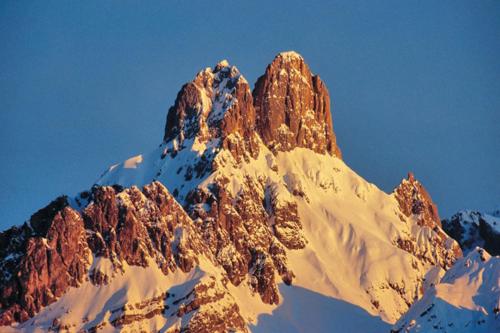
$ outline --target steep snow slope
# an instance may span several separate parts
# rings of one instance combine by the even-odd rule
[[[94,187],[72,199],[60,198],[34,215],[26,225],[1,233],[0,254],[0,282],[3,287],[0,316],[1,324],[29,321],[12,326],[12,330],[55,329],[151,330],[192,332],[261,331],[308,332],[312,330],[335,332],[379,332],[385,330],[462,255],[458,245],[442,231],[436,207],[421,184],[411,175],[388,195],[356,174],[342,160],[333,130],[328,91],[318,76],[312,74],[301,56],[295,53],[283,53],[276,56],[251,93],[248,83],[236,68],[225,61],[199,72],[193,80],[183,86],[168,114],[163,143],[150,153],[138,155],[112,167],[101,176]],[[84,296],[94,300],[78,302]]]
[[[194,315],[226,317],[231,307],[239,303],[248,305],[241,312],[247,321],[255,320],[255,311],[262,313],[271,313],[271,307],[264,304],[246,289],[222,284],[223,276],[222,270],[213,266],[209,260],[201,258],[199,266],[187,273],[177,270],[174,274],[166,275],[161,271],[154,261],[150,261],[147,268],[124,264],[118,272],[109,259],[100,257],[91,259],[92,265],[91,270],[96,269],[110,277],[109,283],[104,285],[95,285],[88,281],[76,288],[72,288],[56,302],[46,307],[34,317],[21,324],[1,328],[1,332],[46,332],[52,330],[59,330],[71,332],[118,332],[124,330],[134,332],[174,332],[185,328]],[[198,306],[197,313],[186,318],[179,315],[183,310],[192,306],[191,293],[201,286],[211,286],[203,296],[207,300]],[[222,295],[214,300],[209,299],[216,295]],[[245,328],[243,318],[239,318]],[[225,320],[233,319],[228,316]]]
[[[472,333],[487,333],[500,332],[500,257],[491,257],[484,249],[476,248],[465,257],[459,260],[455,264],[444,276],[440,282],[426,291],[422,299],[416,302],[411,308],[397,323],[393,328],[393,332],[415,332]]]
[[[420,290],[425,273],[431,268],[431,264],[398,247],[398,239],[415,239],[418,252],[433,256],[432,229],[418,226],[413,217],[402,219],[398,203],[394,196],[385,193],[356,174],[342,160],[330,155],[319,154],[305,148],[297,148],[289,152],[280,152],[275,156],[261,143],[259,157],[249,162],[237,163],[228,151],[220,151],[214,160],[220,168],[205,179],[196,179],[181,185],[180,199],[195,186],[208,189],[220,176],[229,178],[228,191],[235,196],[245,187],[249,178],[278,192],[282,201],[297,201],[304,236],[308,245],[302,250],[289,250],[288,255],[291,267],[296,276],[293,285],[357,305],[374,315],[380,315],[386,322],[394,322],[420,294]],[[123,164],[110,170],[99,180],[99,184],[141,184],[157,179],[173,190],[179,188],[180,180],[169,172],[160,174],[159,178],[147,178],[158,173],[156,169],[169,170],[185,167],[197,153],[196,148],[181,151],[173,160],[159,158],[160,148],[146,157],[136,169],[129,169]]]

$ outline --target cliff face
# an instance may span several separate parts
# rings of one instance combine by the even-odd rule
[[[231,66],[227,61],[223,60],[213,68],[207,68],[197,74],[194,80],[184,85],[178,94],[175,103],[168,111],[164,137],[164,142],[173,144],[170,152],[175,154],[178,150],[195,143],[199,145],[207,144],[228,149],[237,158],[255,157],[258,153],[257,136],[254,130],[255,126],[255,112],[252,95],[248,83],[235,66]]]
[[[296,147],[308,148],[316,152],[332,154],[340,158],[341,152],[337,145],[331,118],[329,92],[319,77],[311,73],[302,56],[294,52],[284,52],[279,54],[267,68],[264,75],[259,78],[252,94],[247,82],[235,66],[230,66],[226,60],[222,61],[213,68],[208,68],[198,73],[194,80],[184,85],[178,95],[174,105],[169,109],[165,129],[164,142],[174,140],[182,146],[184,140],[198,138],[199,141],[207,141],[218,138],[227,145],[231,144],[227,138],[231,135],[236,137],[240,136],[251,143],[245,148],[250,148],[255,158],[256,146],[252,139],[256,131],[268,147],[274,151],[288,151]]]
[[[311,290],[329,301],[339,299],[358,306],[371,315],[393,323],[422,294],[427,272],[434,266],[446,271],[461,254],[459,246],[442,231],[436,207],[422,185],[411,175],[390,196],[364,180],[343,163],[332,127],[328,91],[317,75],[313,76],[303,58],[293,51],[278,54],[256,84],[253,92],[237,68],[223,61],[198,73],[192,81],[183,86],[168,113],[163,140],[160,146],[148,154],[137,156],[110,168],[91,189],[73,198],[59,198],[34,215],[27,224],[0,233],[0,324],[24,323],[14,329],[27,332],[34,326],[41,329],[63,329],[93,332],[105,327],[115,330],[198,332],[247,331],[260,314],[273,312],[285,302],[280,288]],[[91,303],[79,301],[81,297],[93,299]]]
[[[69,207],[66,198],[61,197],[33,215],[29,223],[19,228],[15,227],[0,234],[0,251],[2,259],[0,270],[0,279],[1,291],[0,304],[2,311],[0,315],[0,324],[6,324],[16,321],[24,321],[35,314],[44,306],[53,302],[65,292],[71,286],[76,287],[85,279],[89,260],[90,251],[86,241],[83,219],[76,211]]]
[[[288,151],[296,147],[308,148],[316,152],[333,154],[341,159],[341,152],[337,145],[331,118],[329,93],[325,85],[317,75],[313,75],[302,57],[294,52],[279,53],[267,68],[265,74],[258,79],[253,92],[255,109],[257,116],[257,129],[262,139],[271,150]]]

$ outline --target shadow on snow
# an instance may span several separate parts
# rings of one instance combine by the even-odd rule
[[[379,318],[370,314],[360,307],[344,301],[320,294],[315,292],[301,287],[280,285],[280,290],[283,301],[272,313],[259,316],[257,324],[250,327],[251,331],[255,333],[267,333],[276,332],[299,333],[319,332],[338,333],[381,333],[390,331],[391,325],[383,321]]]

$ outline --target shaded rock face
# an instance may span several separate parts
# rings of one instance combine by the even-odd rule
[[[475,211],[461,211],[452,216],[451,218],[442,220],[443,229],[458,242],[465,253],[467,253],[473,250],[477,247],[481,247],[483,248],[492,255],[500,255],[500,218],[495,216]]]
[[[318,76],[311,73],[303,58],[294,52],[285,52],[279,54],[267,68],[265,74],[257,80],[253,93],[254,103],[257,116],[256,121],[258,131],[262,139],[269,148],[274,151],[289,151],[296,147],[308,148],[320,153],[328,153],[341,157],[341,152],[337,145],[335,135],[333,131],[330,109],[330,100],[327,88]]]
[[[413,174],[409,173],[408,178],[403,180],[399,186],[395,189],[393,194],[399,205],[400,211],[404,216],[413,218],[419,227],[418,231],[419,235],[412,235],[405,238],[400,238],[396,241],[396,245],[402,249],[413,254],[418,258],[431,264],[440,266],[445,269],[451,267],[456,260],[462,256],[462,252],[458,243],[451,238],[443,231],[438,213],[437,207],[433,202],[429,194],[420,182],[416,180]],[[424,236],[430,243],[421,244],[420,235]],[[401,217],[402,221],[405,218]]]
[[[189,271],[197,264],[200,254],[209,253],[193,228],[193,222],[161,183],[155,182],[148,185],[141,191],[136,187],[125,189],[117,187],[94,187],[90,194],[90,202],[81,213],[70,207],[65,197],[59,198],[32,216],[29,223],[19,227],[14,227],[0,234],[0,249],[1,263],[0,286],[1,300],[0,325],[6,325],[16,321],[21,322],[36,314],[41,308],[53,302],[67,291],[69,287],[76,287],[87,279],[96,284],[108,283],[109,277],[98,271],[89,272],[92,255],[96,257],[102,256],[110,259],[118,270],[124,261],[130,265],[147,266],[150,260],[154,260],[166,275],[179,268],[185,272]]]

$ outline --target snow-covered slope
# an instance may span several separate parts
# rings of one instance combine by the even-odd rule
[[[293,201],[298,203],[298,210],[307,244],[303,250],[291,250],[288,255],[291,269],[297,275],[292,285],[358,306],[390,323],[395,321],[420,294],[420,290],[425,273],[443,258],[436,258],[431,228],[418,226],[414,217],[403,217],[394,194],[387,194],[366,181],[349,168],[342,160],[330,155],[319,154],[303,148],[296,148],[289,152],[281,152],[275,156],[262,144],[259,157],[247,163],[237,163],[227,151],[221,151],[217,156],[218,170],[206,178],[193,183],[207,190],[220,176],[230,179],[227,189],[234,198],[244,189],[249,179],[267,189],[271,188],[278,192],[283,201]],[[123,164],[107,173],[99,180],[100,184],[120,183],[128,185],[140,179],[146,183],[152,180],[145,178],[143,174],[156,174],[148,168],[162,164],[158,154],[155,161],[143,160],[143,164],[135,169],[126,169]],[[415,254],[398,247],[398,240],[415,240]],[[169,188],[176,188],[177,179],[168,176],[157,178]],[[449,240],[449,256],[453,256],[452,240]],[[183,191],[190,191],[189,184],[184,183]],[[263,199],[267,200],[266,193],[262,193]],[[183,164],[187,160],[180,155]],[[166,159],[165,164],[174,163]]]
[[[341,332],[380,332],[386,330],[462,255],[458,244],[442,230],[436,207],[420,182],[411,175],[388,195],[359,176],[342,161],[331,122],[328,91],[317,75],[312,74],[300,55],[288,52],[278,55],[259,80],[253,95],[247,82],[236,68],[225,61],[199,72],[193,81],[183,86],[168,114],[164,140],[158,148],[110,167],[90,190],[70,199],[60,198],[33,216],[29,223],[1,234],[0,265],[1,302],[0,323],[13,324],[8,330],[25,331],[59,328],[112,331],[128,330],[200,332],[251,331],[305,332],[316,331]]]
[[[448,270],[440,282],[426,291],[422,299],[416,302],[411,308],[397,323],[393,328],[393,332],[423,332],[428,333],[432,332],[455,333],[487,333],[500,332],[500,257],[492,257],[484,249],[476,248],[465,257],[457,261],[452,268]]]
[[[442,221],[444,230],[451,236],[458,241],[465,254],[475,249],[475,247],[481,247],[485,249],[492,255],[500,255],[500,218],[497,213],[495,217],[495,212],[490,214],[471,210],[464,210],[457,213],[450,218]]]
[[[228,297],[239,306],[241,314],[253,331],[262,332],[272,329],[301,332],[308,332],[311,328],[311,318],[323,318],[316,327],[333,332],[377,332],[387,329],[408,307],[419,296],[425,274],[433,265],[398,247],[398,239],[416,239],[416,245],[422,253],[432,254],[434,246],[428,236],[433,230],[417,225],[413,216],[402,220],[398,203],[393,194],[387,194],[358,176],[341,160],[333,156],[320,154],[301,148],[274,155],[263,144],[258,158],[247,163],[237,163],[228,152],[221,151],[216,158],[220,168],[195,186],[207,189],[222,175],[232,180],[227,189],[233,197],[243,190],[248,179],[263,184],[263,188],[278,192],[280,200],[297,202],[300,219],[303,227],[302,234],[307,243],[304,249],[288,250],[289,267],[296,274],[292,286],[280,285],[281,303],[273,306],[264,304],[244,283],[239,286],[226,285]],[[110,324],[123,317],[123,311],[116,311],[126,304],[134,304],[157,298],[168,293],[180,293],[178,285],[188,285],[192,288],[183,290],[183,297],[194,287],[199,275],[209,272],[219,280],[224,273],[204,259],[200,266],[187,274],[177,273],[173,276],[164,276],[154,263],[150,263],[147,269],[125,265],[124,273],[108,273],[113,277],[109,285],[95,286],[88,282],[68,293],[19,328],[29,331],[33,325],[42,330],[57,325],[75,328],[90,328],[104,323],[104,331],[112,331],[117,328]],[[181,327],[180,318],[176,317],[178,306],[164,312],[167,316],[158,315],[151,309],[158,308],[165,309],[169,302],[163,298],[148,305],[148,311],[156,314],[149,320],[144,319],[132,321],[129,328],[152,330],[170,327]],[[292,330],[290,313],[311,302],[317,302],[302,314],[304,320],[295,319]],[[104,179],[111,184],[123,181],[123,174],[112,180],[113,174],[106,174]],[[131,170],[123,164],[111,170],[118,175],[121,167],[129,174]],[[339,311],[338,319],[328,317],[327,310]],[[76,300],[84,296],[91,301],[77,303]],[[148,161],[146,156],[141,165],[158,165]],[[253,299],[251,310],[246,309],[249,299]],[[140,315],[145,316],[149,312],[141,310]],[[126,311],[127,315],[137,314],[134,311]],[[269,200],[263,190],[262,199]],[[144,172],[139,166],[135,172]],[[79,307],[71,306],[74,301]],[[149,169],[148,174],[156,174]]]

